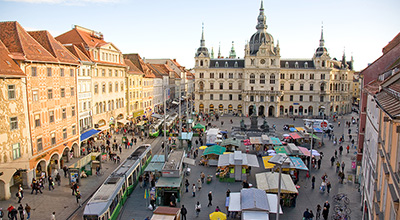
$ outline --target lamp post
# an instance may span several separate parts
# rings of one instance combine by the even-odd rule
[[[285,155],[279,154],[275,154],[269,161],[269,163],[275,164],[279,167],[279,171],[278,188],[277,203],[277,207],[276,220],[279,220],[279,216],[280,200],[281,186],[281,182],[282,166],[285,161],[287,158],[287,156]]]

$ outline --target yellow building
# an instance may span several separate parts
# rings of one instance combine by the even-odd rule
[[[143,72],[140,71],[129,59],[125,59],[125,62],[128,67],[127,76],[127,85],[128,85],[126,97],[127,103],[127,107],[128,117],[130,118],[134,118],[139,117],[144,114],[143,108],[141,106],[141,97],[140,99],[141,91],[142,89],[140,84],[143,80]]]

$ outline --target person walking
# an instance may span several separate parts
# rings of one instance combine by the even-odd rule
[[[343,174],[344,172],[345,164],[344,160],[341,165],[342,171]]]
[[[336,163],[336,173],[338,173],[340,169],[340,163],[338,160]]]
[[[10,207],[6,210],[8,210],[8,218],[11,220],[17,220],[17,216],[18,212],[17,209],[15,209],[11,204]]]
[[[306,208],[306,210],[303,214],[303,219],[305,220],[309,220],[310,218],[310,213],[308,208]]]
[[[67,178],[68,169],[66,165],[63,167],[64,175],[64,177]]]
[[[312,220],[313,220],[314,215],[312,210],[310,210],[309,213],[309,219]]]
[[[21,203],[22,198],[23,200],[23,195],[20,189],[16,194],[16,196],[18,199],[18,203]]]
[[[54,181],[52,177],[50,176],[48,177],[49,191],[51,191],[51,187],[54,191]]]
[[[76,195],[76,194],[78,190],[78,186],[76,182],[72,182],[72,187],[71,185],[72,193],[73,196]]]
[[[200,191],[202,187],[202,182],[199,178],[197,182],[198,186],[198,190]]]
[[[188,220],[186,218],[187,210],[184,206],[183,204],[181,210],[182,220]]]
[[[316,220],[320,220],[320,217],[322,208],[318,203],[317,207],[316,216]]]
[[[335,154],[335,159],[338,159],[337,152],[337,150],[335,150],[334,156]]]
[[[195,197],[196,190],[196,186],[197,185],[193,184],[192,189],[192,196]]]
[[[26,203],[25,210],[27,215],[27,219],[31,219],[30,218],[31,207],[27,204]]]
[[[317,162],[318,168],[319,169],[320,169],[322,161],[322,159],[320,157]]]
[[[325,207],[324,206],[322,213],[322,217],[323,215],[324,220],[328,220],[329,210]]]
[[[333,155],[330,160],[331,162],[331,166],[334,166],[335,157]]]
[[[4,216],[4,213],[1,207],[0,210],[0,220],[2,220]]]
[[[343,150],[343,146],[341,145],[339,148],[339,154],[342,155]]]
[[[350,146],[348,144],[346,148],[347,150],[347,154],[349,154],[349,152]]]
[[[200,175],[201,179],[201,182],[204,183],[205,175],[202,171]]]
[[[314,189],[315,185],[315,176],[313,175],[311,180],[312,182],[312,189]]]
[[[51,220],[56,220],[56,216],[54,211],[51,215]]]
[[[198,200],[197,203],[195,206],[196,217],[199,217],[199,214],[201,210],[201,205]]]
[[[81,208],[80,200],[81,198],[81,194],[79,190],[77,190],[76,195],[75,194],[76,198],[76,200],[79,208],[80,206]]]
[[[330,181],[328,181],[327,186],[327,193],[329,194],[331,188],[331,184]]]
[[[212,206],[212,192],[211,190],[208,194],[208,199],[209,203],[208,201],[208,207],[211,206]]]
[[[22,204],[20,204],[17,210],[18,210],[20,217],[21,220],[24,220],[25,215],[24,212],[24,208]]]
[[[188,192],[188,188],[190,184],[189,183],[188,179],[186,178],[185,182],[186,192]]]
[[[58,186],[60,186],[61,182],[61,177],[59,173],[60,172],[58,172],[55,178],[56,183],[57,181]]]

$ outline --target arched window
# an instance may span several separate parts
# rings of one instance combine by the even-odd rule
[[[205,83],[201,82],[199,84],[199,90],[202,91],[204,90],[204,84]]]
[[[238,67],[238,62],[236,61],[235,60],[234,67]]]
[[[112,91],[112,83],[110,81],[109,86],[109,93],[113,92]]]
[[[250,77],[250,84],[255,84],[255,74],[251,74]]]
[[[228,62],[225,62],[225,67],[228,67]]]
[[[323,82],[320,87],[320,90],[323,91],[325,90],[325,84]]]
[[[102,113],[103,107],[103,105],[100,101],[99,105],[99,109],[98,113]]]
[[[275,84],[275,74],[271,74],[270,77],[270,84]]]
[[[219,63],[217,61],[215,64],[215,67],[219,67]]]
[[[203,66],[203,60],[200,61],[200,66]]]
[[[104,100],[103,105],[103,112],[106,112],[106,102]]]
[[[260,76],[260,84],[265,84],[265,76],[266,75],[262,74]]]
[[[308,68],[308,62],[305,62],[304,64],[304,68]]]
[[[299,66],[298,62],[295,62],[295,68],[299,68]]]
[[[114,100],[112,100],[111,105],[111,109],[114,110]]]
[[[289,68],[289,63],[287,61],[285,64],[285,68]]]
[[[99,114],[99,107],[97,102],[95,105],[95,106],[96,113],[94,114]]]

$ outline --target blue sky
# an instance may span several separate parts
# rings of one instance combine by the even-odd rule
[[[256,30],[257,18],[260,6],[260,0],[204,0],[200,1],[186,0],[70,0],[0,0],[0,21],[18,21],[26,30],[49,30],[55,37],[69,30],[76,24],[103,33],[106,41],[112,42],[124,53],[137,53],[146,58],[176,58],[178,62],[190,69],[194,64],[194,54],[200,43],[202,21],[204,22],[206,45],[210,50],[212,46],[217,55],[219,42],[221,43],[221,52],[223,56],[227,56],[231,47],[231,42],[235,41],[235,47],[238,57],[243,57],[245,44]],[[268,27],[267,31],[274,37],[275,42],[279,40],[282,58],[311,58],[319,44],[321,25],[323,21],[325,45],[331,57],[341,58],[344,50],[348,61],[353,54],[356,70],[361,70],[380,56],[383,47],[400,32],[400,15],[397,11],[400,7],[400,0],[337,0],[333,1],[313,0],[266,0],[264,4]]]

